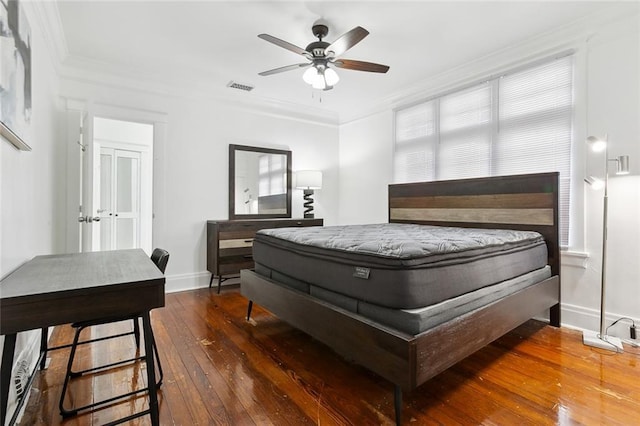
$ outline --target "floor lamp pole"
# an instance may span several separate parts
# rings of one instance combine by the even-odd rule
[[[583,344],[617,352],[622,352],[623,348],[621,340],[616,337],[606,335],[606,313],[605,315],[606,288],[607,243],[608,206],[608,182],[609,178],[608,167],[609,160],[608,155],[608,142],[604,152],[605,158],[604,164],[605,169],[603,208],[603,223],[602,246],[601,284],[600,307],[600,328],[598,333],[586,330],[583,334]]]
[[[603,202],[603,225],[602,248],[601,282],[601,292],[600,315],[600,338],[603,339],[606,335],[605,331],[606,314],[605,316],[606,284],[607,247],[607,237],[608,215],[608,147],[605,151],[605,178]]]

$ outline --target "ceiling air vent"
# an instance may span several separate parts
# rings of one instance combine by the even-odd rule
[[[254,86],[253,86],[246,84],[239,83],[234,81],[230,81],[227,85],[227,87],[235,89],[237,89],[245,91],[250,91],[254,89]]]

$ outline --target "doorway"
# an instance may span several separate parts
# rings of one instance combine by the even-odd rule
[[[95,116],[92,124],[93,144],[91,164],[84,163],[93,170],[91,194],[87,194],[93,201],[95,215],[92,222],[86,221],[83,230],[92,233],[90,240],[91,251],[137,248],[141,248],[150,253],[152,246],[152,157],[154,134],[153,124],[111,119]]]
[[[157,119],[162,117],[156,114],[144,114],[138,111],[67,100],[67,159],[66,163],[67,189],[66,252],[110,250],[121,248],[141,248],[150,254],[152,250],[153,206],[153,161],[154,145],[162,141],[165,123]]]

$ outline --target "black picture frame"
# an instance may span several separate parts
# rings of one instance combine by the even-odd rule
[[[229,214],[229,220],[271,218],[291,218],[292,212],[292,152],[288,150],[275,149],[242,145],[230,144],[229,149],[229,204],[228,208]],[[286,159],[286,171],[285,194],[282,195],[285,199],[285,206],[284,211],[276,213],[268,213],[246,214],[236,212],[235,205],[236,207],[236,157],[239,152],[246,152],[264,154],[283,155]],[[267,202],[272,202],[272,200],[264,200]],[[266,199],[270,197],[262,197]]]

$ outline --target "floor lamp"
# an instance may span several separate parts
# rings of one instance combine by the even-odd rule
[[[586,345],[596,347],[607,350],[619,352],[623,351],[623,346],[621,340],[616,337],[606,335],[605,320],[606,272],[607,250],[607,230],[608,208],[608,192],[609,162],[616,162],[616,174],[620,175],[629,174],[629,156],[620,156],[612,159],[608,157],[608,144],[607,137],[600,139],[593,136],[587,137],[587,143],[593,152],[600,152],[604,151],[604,157],[605,161],[604,168],[604,181],[590,176],[590,177],[584,180],[595,189],[604,188],[603,207],[603,226],[602,249],[601,286],[600,313],[600,328],[599,332],[591,331],[584,331],[583,336],[583,343]]]

